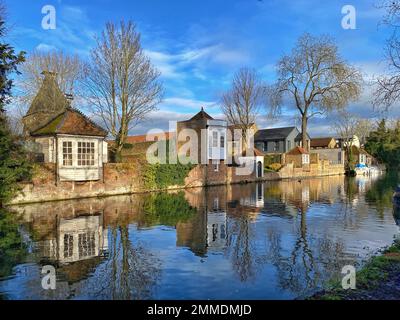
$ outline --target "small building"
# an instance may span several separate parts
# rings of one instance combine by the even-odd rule
[[[238,161],[233,161],[232,154],[228,154],[228,138],[230,143],[232,138],[229,133],[227,121],[223,120],[217,120],[212,117],[201,108],[199,112],[189,120],[177,122],[177,152],[179,157],[183,156],[187,157],[189,156],[196,161],[191,163],[201,164],[206,166],[206,180],[210,183],[224,183],[231,180],[238,181],[264,177],[264,155],[259,151],[254,149],[253,146],[248,146],[248,150],[238,153],[236,159]]]
[[[295,127],[284,127],[282,128],[263,129],[257,131],[254,138],[255,146],[261,151],[268,154],[280,154],[285,153],[291,150],[297,146],[302,146],[302,136],[299,130]],[[308,149],[310,145],[310,138],[307,133],[307,144],[306,148]]]
[[[217,172],[220,164],[224,164],[227,158],[227,122],[224,120],[216,120],[201,108],[201,111],[199,112],[189,120],[177,122],[177,140],[178,153],[179,155],[182,151],[181,147],[190,139],[191,151],[197,153],[197,164],[212,164]],[[190,131],[183,131],[186,129],[191,129],[194,134],[195,132],[195,137],[186,135]]]
[[[39,155],[40,162],[55,164],[56,177],[57,181],[91,181],[100,180],[103,175],[103,164],[108,162],[108,147],[105,139],[108,133],[78,110],[71,107],[70,102],[58,87],[53,73],[45,72],[42,85],[23,120],[25,133],[28,144],[33,145],[32,150]]]
[[[324,138],[315,138],[311,139],[310,144],[310,149],[332,149],[336,148],[337,144],[336,139],[332,137],[328,137]]]
[[[299,168],[310,164],[310,153],[303,148],[298,146],[296,147],[285,154],[285,162],[288,163],[293,163],[295,167]]]

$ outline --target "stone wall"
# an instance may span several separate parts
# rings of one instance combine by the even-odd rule
[[[95,197],[109,195],[126,194],[143,191],[143,183],[140,164],[135,163],[128,164],[106,164],[104,167],[104,180],[80,182],[68,181],[56,181],[55,166],[51,164],[36,165],[34,175],[32,182],[23,184],[21,193],[10,203],[23,203],[49,201],[64,199],[73,199],[89,197]]]
[[[12,200],[11,204],[40,202],[60,200],[97,197],[119,195],[153,191],[144,189],[143,171],[144,164],[139,162],[133,163],[105,164],[104,169],[104,180],[84,182],[56,182],[55,168],[54,164],[48,164],[36,165],[35,170],[34,177],[30,183],[23,184],[21,193]],[[296,168],[291,164],[287,164],[278,172],[267,172],[262,179],[256,179],[256,171],[249,175],[237,175],[236,172],[237,167],[228,166],[223,163],[220,164],[218,172],[215,172],[212,165],[207,166],[203,165],[196,166],[188,175],[183,186],[172,186],[168,189],[200,187],[208,185],[213,185],[230,184],[251,182],[265,180],[276,180],[296,178],[305,178],[312,177],[345,174],[344,165],[330,165],[328,161],[321,161],[317,164],[311,164],[306,167]]]

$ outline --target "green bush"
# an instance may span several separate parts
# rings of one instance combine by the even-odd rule
[[[144,184],[147,189],[164,189],[170,186],[183,186],[186,178],[191,170],[196,166],[191,164],[184,165],[179,163],[177,164],[147,164],[143,176],[144,180]]]
[[[280,163],[281,161],[281,155],[277,154],[278,155],[265,155],[264,158],[264,165],[267,166],[268,166],[275,163]]]

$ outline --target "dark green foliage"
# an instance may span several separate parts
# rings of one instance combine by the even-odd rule
[[[398,121],[396,126],[393,130],[386,127],[386,122],[384,119],[379,122],[377,130],[372,132],[371,133],[365,146],[367,151],[381,162],[386,164],[388,167],[397,168],[400,166],[400,121]]]
[[[179,163],[177,164],[147,164],[144,173],[144,177],[145,187],[148,189],[164,189],[170,186],[183,186],[185,179],[190,171],[196,166],[191,164],[184,165]]]
[[[24,61],[24,52],[16,54],[11,46],[4,42],[5,24],[4,20],[0,16],[0,208],[6,202],[13,197],[18,188],[16,183],[24,179],[29,178],[30,174],[30,166],[26,160],[22,147],[12,135],[9,129],[6,116],[5,106],[10,100],[13,81],[9,78],[10,74],[14,72],[18,73],[17,66]]]
[[[169,161],[169,153],[168,153],[170,141],[166,141],[166,145],[167,155],[166,164],[151,164],[147,163],[144,172],[144,184],[146,189],[164,189],[170,186],[184,186],[185,179],[189,173],[195,166],[191,164],[182,164],[178,162],[177,164],[170,164]]]
[[[2,41],[5,34],[5,22],[3,18],[4,17],[0,17],[0,112],[4,112],[4,106],[10,101],[11,91],[13,84],[13,80],[9,79],[9,75],[14,72],[18,73],[17,66],[24,61],[25,52],[21,52],[16,54],[13,47],[6,43]]]
[[[159,225],[174,226],[179,222],[184,222],[188,220],[196,213],[196,209],[190,206],[186,199],[183,192],[179,192],[178,194],[170,194],[166,193],[152,194],[146,200],[144,207],[144,214],[142,223],[147,226]]]
[[[384,177],[376,181],[370,189],[366,193],[366,199],[367,201],[375,204],[379,212],[383,213],[384,208],[391,208],[393,204],[393,193],[396,188],[398,184],[399,179],[399,175],[398,171],[392,170],[387,173]]]
[[[22,147],[18,142],[15,137],[13,137],[8,128],[5,117],[0,116],[0,208],[15,195],[19,187],[18,182],[31,178],[31,170],[32,168],[25,155]]]
[[[0,278],[8,276],[12,273],[13,266],[19,263],[23,260],[27,253],[27,248],[18,229],[18,224],[13,214],[0,209]]]

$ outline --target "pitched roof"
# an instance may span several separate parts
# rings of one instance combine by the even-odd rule
[[[148,135],[142,135],[130,136],[126,137],[125,143],[133,144],[138,143],[143,143],[149,141],[156,141],[155,137],[156,139],[160,135],[156,134],[150,134]],[[168,132],[164,133],[165,136],[165,140],[170,140],[173,133],[174,132]],[[159,139],[157,140],[162,140],[160,139]]]
[[[187,121],[197,120],[201,120],[205,119],[210,120],[214,120],[214,118],[212,118],[209,114],[204,111],[203,107],[202,107],[200,112],[199,112],[194,116],[190,119]]]
[[[286,154],[291,155],[308,154],[309,154],[304,148],[297,146],[295,148],[286,153]]]
[[[256,148],[254,148],[255,157],[256,156],[262,156],[262,158],[265,154],[258,149]]]
[[[296,127],[283,127],[281,128],[275,128],[258,130],[256,134],[255,135],[255,140],[277,140],[284,139],[294,130],[296,130]]]
[[[324,138],[317,138],[311,139],[311,140],[310,144],[311,148],[326,147],[328,147],[332,140],[336,143],[336,140],[332,137],[328,137]]]
[[[76,109],[68,108],[66,111],[52,119],[45,125],[32,133],[30,134],[33,136],[51,135],[58,134],[84,135],[87,136],[98,136],[103,137],[107,136],[107,131],[102,128],[96,124],[82,113]]]
[[[56,76],[53,72],[43,72],[44,78],[38,92],[34,98],[26,115],[27,116],[39,112],[45,112],[51,114],[58,114],[64,111],[69,106],[69,102],[62,91],[60,89],[56,81]]]

